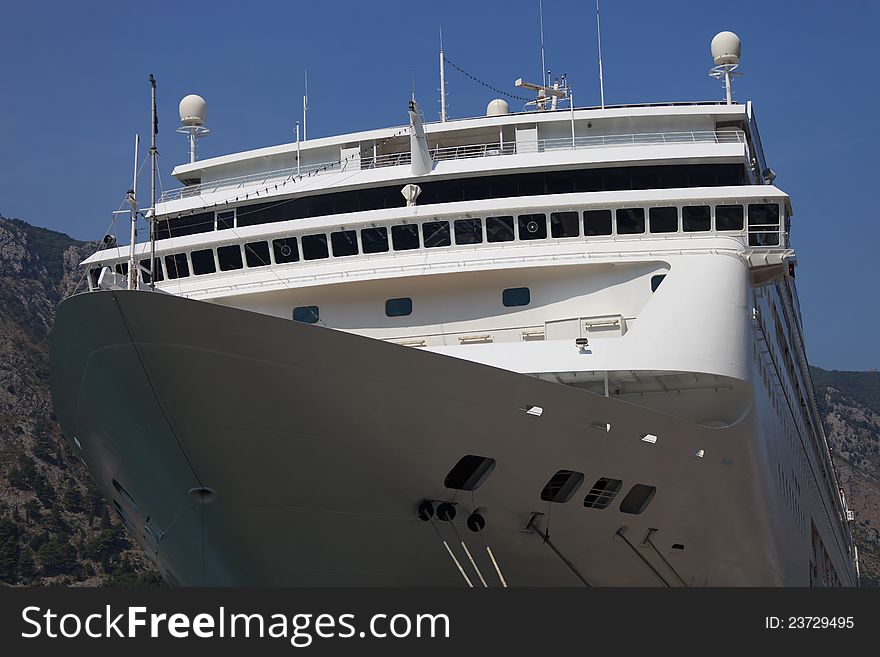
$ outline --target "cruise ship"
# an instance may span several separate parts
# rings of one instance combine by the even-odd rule
[[[172,170],[181,187],[163,192],[145,213],[152,237],[125,247],[112,242],[85,261],[90,289],[60,303],[53,339],[51,382],[56,413],[69,443],[135,539],[170,584],[185,586],[856,586],[858,558],[847,524],[853,518],[836,475],[814,397],[795,282],[797,259],[791,240],[792,203],[765,160],[753,105],[732,100],[729,81],[739,63],[740,39],[725,31],[712,40],[713,74],[725,81],[726,100],[576,108],[567,81],[516,84],[535,93],[534,102],[516,112],[502,99],[491,100],[483,117],[426,120],[414,100],[400,102],[401,126],[313,139],[199,160],[194,145],[205,129],[205,101],[195,95],[180,102],[182,128],[191,138],[192,158]]]

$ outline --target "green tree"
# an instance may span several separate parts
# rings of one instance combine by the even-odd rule
[[[0,518],[0,577],[3,581],[12,582],[16,581],[18,561],[20,554],[18,542],[19,528],[17,524],[10,519],[4,518]]]
[[[60,574],[68,574],[74,572],[78,564],[76,557],[76,552],[74,546],[65,539],[56,537],[51,539],[40,547],[36,554],[37,560],[40,564],[44,575],[48,576],[52,576]]]

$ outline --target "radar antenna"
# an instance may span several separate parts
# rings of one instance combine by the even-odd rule
[[[735,33],[728,31],[722,31],[713,38],[710,46],[715,66],[709,70],[709,76],[718,79],[723,79],[726,93],[726,105],[732,105],[732,87],[731,78],[742,75],[738,70],[741,52],[741,40]]]
[[[549,84],[550,75],[548,70],[548,80],[547,84],[536,84],[524,81],[522,78],[517,79],[514,84],[518,87],[533,90],[538,94],[534,100],[526,102],[526,106],[533,105],[540,111],[546,110],[549,102],[550,110],[556,110],[559,99],[571,101],[570,93],[571,89],[567,79],[567,75],[563,74],[560,78],[556,78],[551,87]]]
[[[197,150],[197,140],[207,135],[211,131],[203,125],[206,119],[207,109],[206,101],[200,95],[190,94],[181,100],[179,106],[179,112],[181,127],[177,128],[177,132],[188,135],[190,146],[190,162],[195,163]]]

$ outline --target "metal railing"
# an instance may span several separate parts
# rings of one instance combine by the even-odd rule
[[[521,142],[499,142],[434,148],[430,150],[434,162],[520,154],[525,154],[608,147],[702,143],[746,143],[745,134],[739,130],[724,130],[720,131],[692,131],[568,137]],[[300,177],[347,170],[361,170],[409,165],[412,157],[409,151],[356,157],[344,160],[276,170],[193,185],[166,191],[161,195],[160,202],[193,197],[220,191],[270,186]]]

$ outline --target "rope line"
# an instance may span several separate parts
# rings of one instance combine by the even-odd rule
[[[510,94],[501,90],[494,86],[489,84],[469,73],[450,60],[444,55],[444,61],[461,73],[470,79],[500,95],[504,96],[508,98],[530,102],[535,99],[531,98]]]

